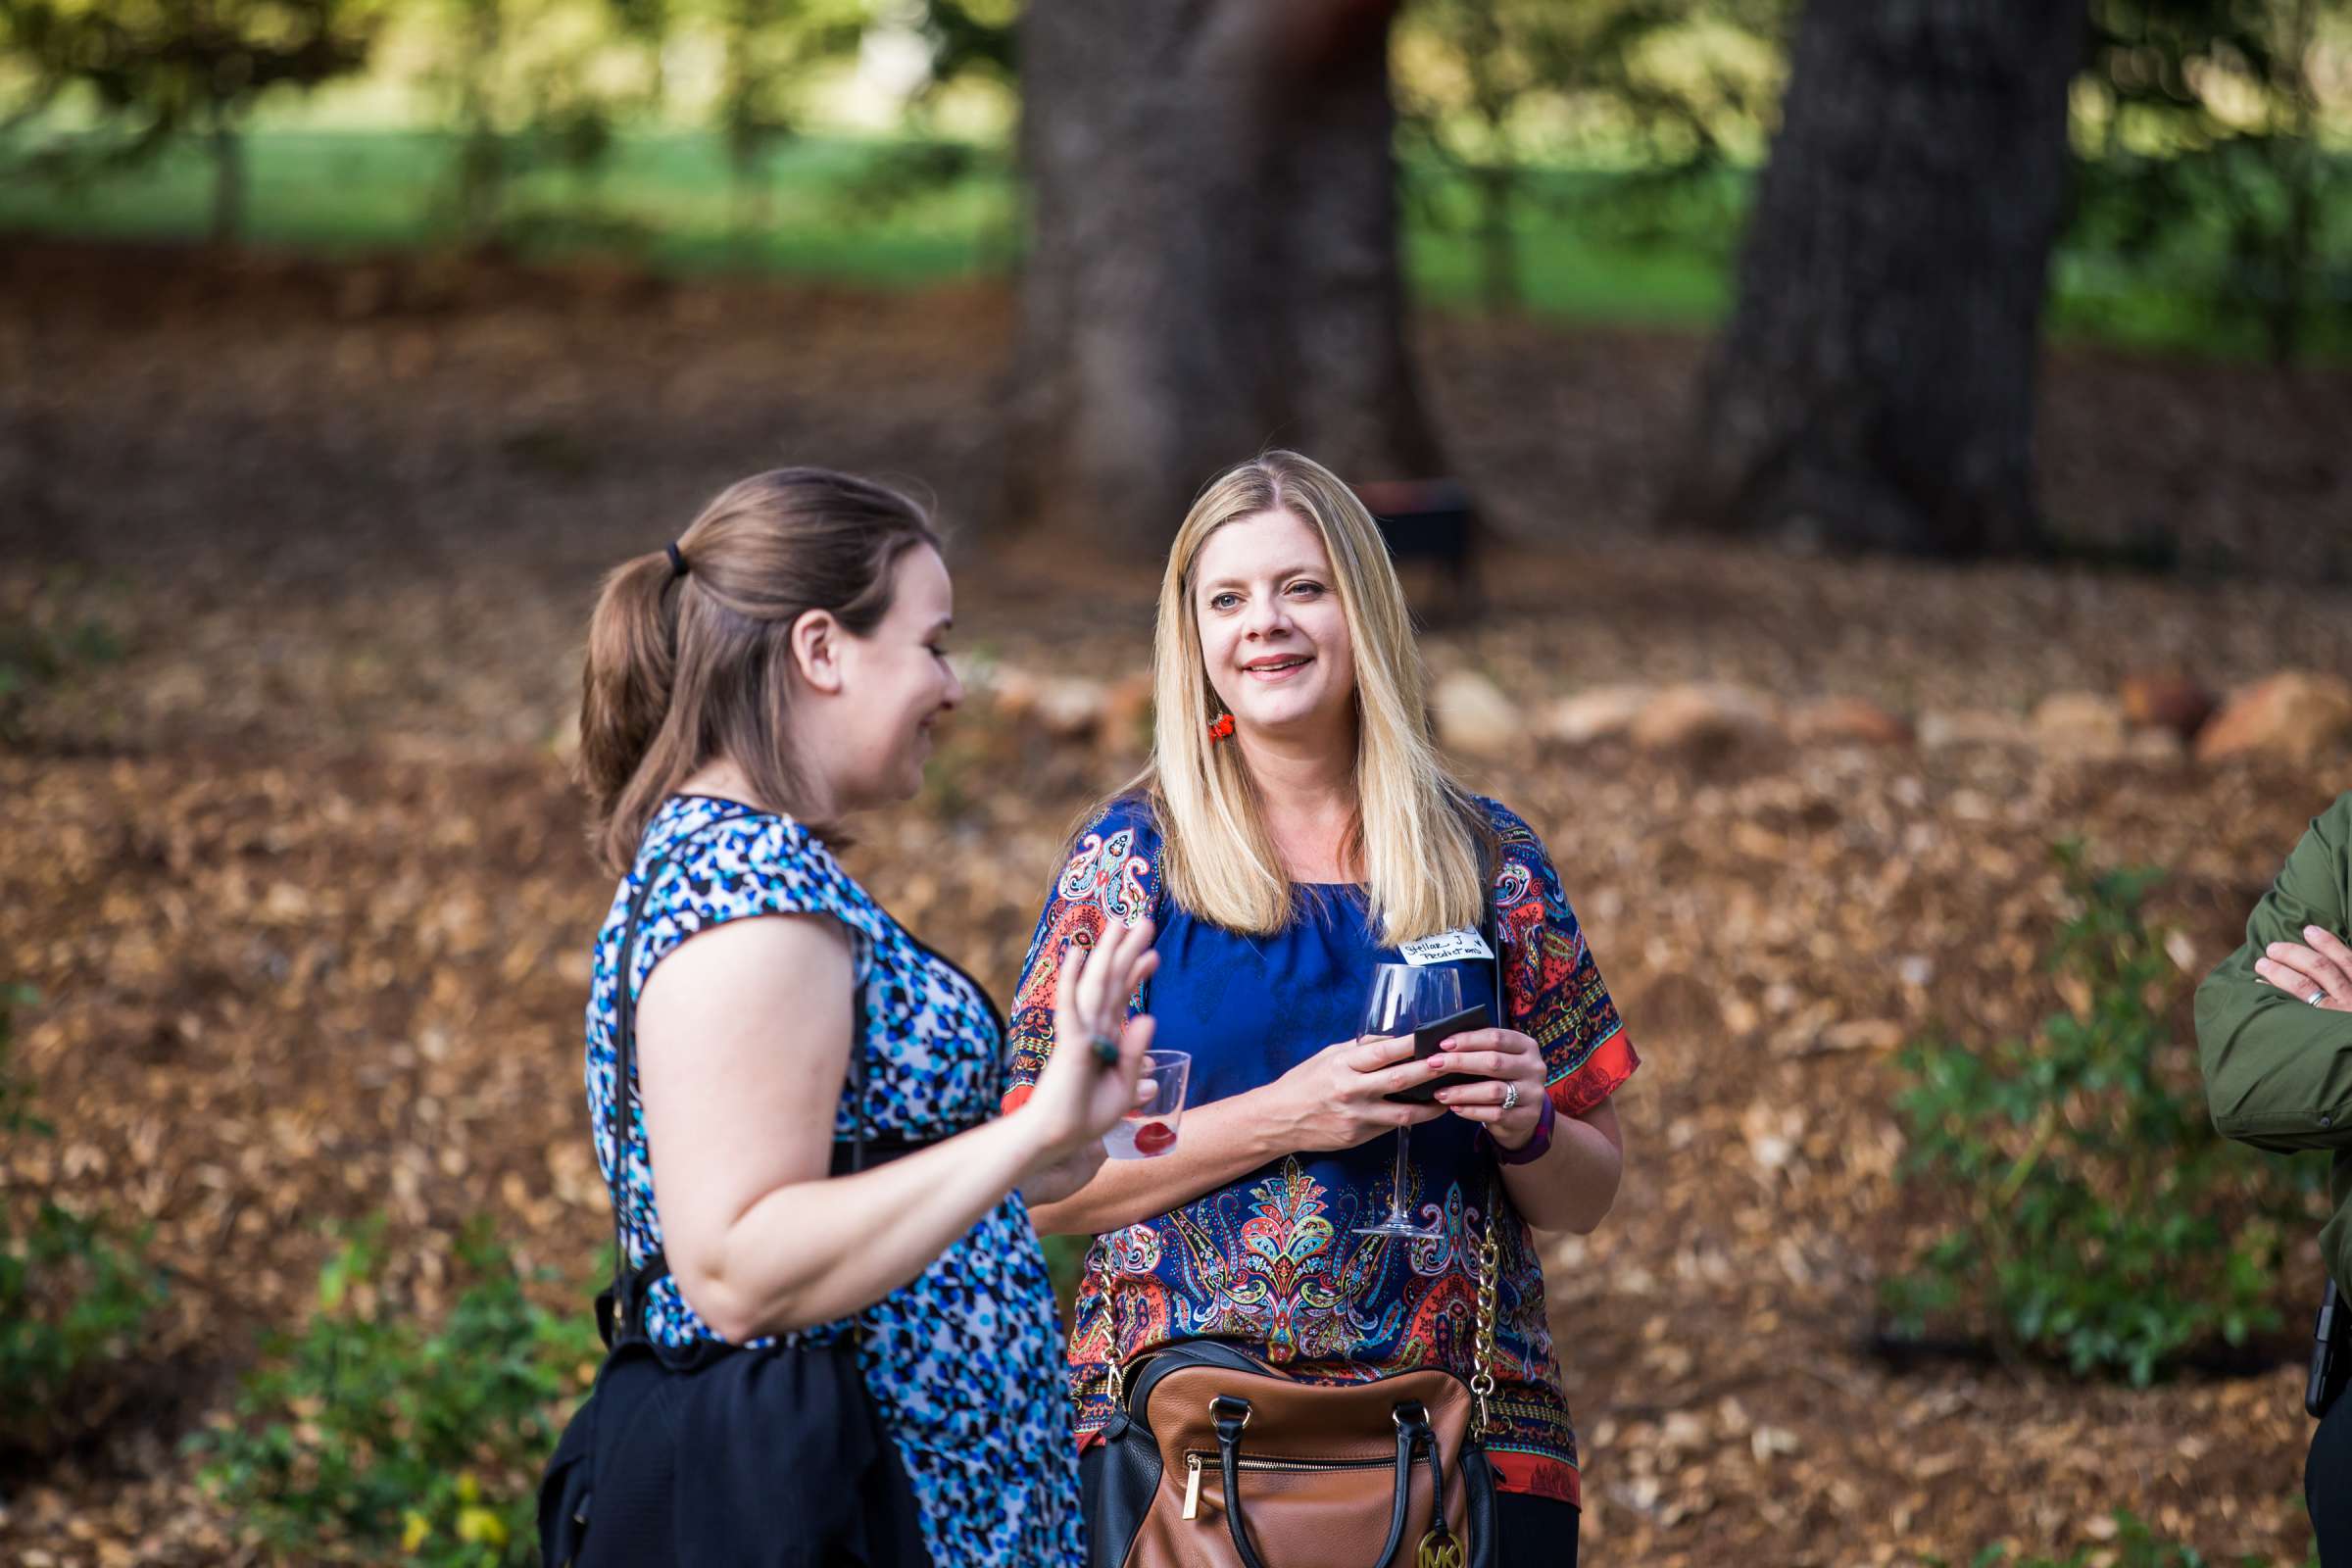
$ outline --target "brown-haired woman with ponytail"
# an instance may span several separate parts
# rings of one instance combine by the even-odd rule
[[[1134,1103],[1151,1020],[1124,1023],[1125,1001],[1152,970],[1149,928],[1102,943],[1063,966],[1061,1032],[1098,1047],[1061,1054],[1020,1110],[994,1117],[1004,1046],[1003,1018],[980,985],[891,918],[826,848],[841,821],[914,794],[933,726],[962,695],[940,642],[953,616],[951,580],[923,509],[893,489],[848,474],[795,467],[748,478],[719,495],[674,543],[625,564],[607,579],[589,636],[580,749],[596,849],[621,880],[597,942],[587,1024],[587,1087],[598,1156],[613,1198],[621,1258],[612,1357],[577,1430],[585,1456],[568,1482],[561,1449],[542,1497],[543,1534],[584,1513],[585,1535],[559,1536],[581,1562],[1081,1564],[1083,1550],[1074,1467],[1056,1388],[1060,1339],[1042,1256],[1023,1202],[1064,1198],[1094,1174],[1103,1131]]]

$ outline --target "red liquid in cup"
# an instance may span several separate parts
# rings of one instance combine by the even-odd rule
[[[1134,1147],[1140,1154],[1154,1155],[1173,1146],[1176,1140],[1176,1132],[1165,1123],[1153,1121],[1138,1126],[1133,1135]]]

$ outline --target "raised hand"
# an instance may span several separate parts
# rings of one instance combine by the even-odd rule
[[[1137,1103],[1143,1057],[1154,1031],[1149,1014],[1126,1018],[1126,1004],[1157,965],[1152,922],[1147,920],[1132,926],[1110,925],[1091,951],[1074,946],[1064,955],[1055,985],[1055,1046],[1024,1109],[1036,1113],[1048,1163],[1059,1163],[1074,1155],[1099,1160],[1101,1136]],[[1099,1053],[1096,1042],[1105,1042],[1108,1049]]]

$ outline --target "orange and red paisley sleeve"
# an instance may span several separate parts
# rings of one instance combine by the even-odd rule
[[[1502,959],[1506,1013],[1510,1026],[1533,1038],[1545,1058],[1549,1095],[1558,1113],[1578,1116],[1600,1104],[1639,1067],[1640,1059],[1544,846],[1532,828],[1508,808],[1489,803],[1502,851],[1494,895],[1503,945]]]
[[[1091,947],[1113,919],[1129,926],[1151,914],[1157,892],[1152,856],[1157,844],[1139,807],[1120,802],[1109,808],[1080,833],[1045,903],[1016,986],[1008,1020],[1008,1056],[1003,1109],[1009,1111],[1026,1100],[1054,1045],[1054,990],[1061,957],[1070,946]]]

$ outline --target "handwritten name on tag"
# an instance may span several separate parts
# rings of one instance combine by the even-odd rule
[[[1404,944],[1397,950],[1405,962],[1415,967],[1474,959],[1488,959],[1494,957],[1491,948],[1477,929],[1466,927]]]

